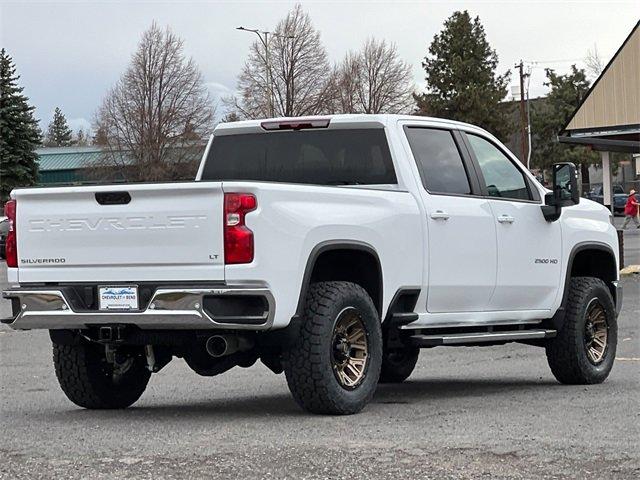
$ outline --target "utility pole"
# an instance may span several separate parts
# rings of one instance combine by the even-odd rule
[[[255,33],[258,37],[265,49],[266,91],[267,104],[268,112],[268,116],[274,117],[273,92],[272,86],[273,80],[271,72],[271,68],[269,54],[269,35],[284,38],[296,38],[292,35],[281,35],[274,32],[266,31],[261,31],[257,29],[249,29],[242,26],[236,28],[237,30]]]
[[[528,154],[528,132],[527,134],[528,126],[525,99],[525,95],[524,80],[525,76],[524,69],[524,63],[521,59],[520,63],[514,66],[519,70],[520,96],[520,113],[521,135],[521,162],[528,168],[527,162]]]

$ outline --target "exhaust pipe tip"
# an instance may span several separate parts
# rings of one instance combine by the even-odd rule
[[[220,334],[218,335],[214,335],[208,338],[205,344],[206,351],[212,357],[217,358],[233,354],[239,352],[250,350],[254,345],[253,340],[236,334]]]
[[[224,336],[216,335],[217,336],[212,336],[207,339],[205,346],[207,353],[214,358],[218,358],[224,356],[229,353],[229,344]]]

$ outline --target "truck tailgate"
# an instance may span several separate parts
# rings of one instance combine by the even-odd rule
[[[223,195],[221,182],[191,182],[185,183],[112,185],[15,190],[13,195],[17,202],[18,279],[20,283],[43,282],[215,281],[224,279],[223,233],[222,229]]]

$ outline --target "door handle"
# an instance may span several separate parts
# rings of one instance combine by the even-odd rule
[[[515,219],[514,217],[509,215],[503,214],[497,218],[498,222],[503,223],[512,223],[516,220]]]
[[[450,216],[449,214],[441,210],[437,210],[429,215],[431,218],[436,220],[440,219],[444,220],[448,220]]]

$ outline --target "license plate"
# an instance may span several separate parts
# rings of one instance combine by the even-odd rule
[[[99,287],[99,310],[138,310],[138,288],[135,286],[112,286],[110,287]]]

